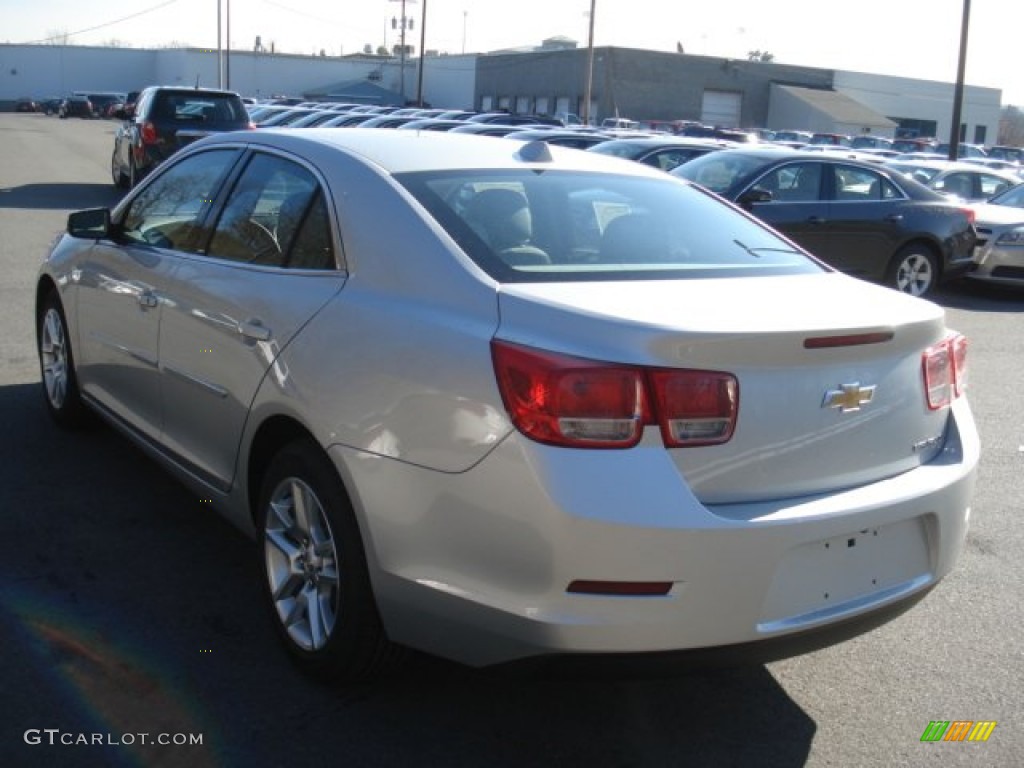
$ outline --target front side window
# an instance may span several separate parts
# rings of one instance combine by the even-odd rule
[[[458,171],[403,174],[396,178],[415,196],[469,257],[498,281],[509,282],[688,278],[814,272],[820,268],[765,226],[746,217],[707,193],[668,177],[664,179],[577,172],[516,170],[512,171]]]
[[[200,246],[197,237],[200,225],[220,185],[239,155],[239,149],[217,149],[191,155],[175,163],[141,191],[131,202],[122,220],[122,236],[129,241],[182,251],[197,252]]]
[[[821,164],[814,162],[791,163],[775,168],[758,180],[756,187],[772,193],[772,202],[783,202],[787,203],[819,201],[821,192]]]
[[[298,164],[274,155],[258,153],[252,157],[232,189],[216,223],[207,252],[210,256],[241,262],[267,266],[309,269],[333,269],[335,264],[325,197],[317,180],[310,171]]]

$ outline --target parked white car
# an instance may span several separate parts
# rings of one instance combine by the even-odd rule
[[[980,447],[965,392],[967,344],[934,304],[834,272],[764,225],[696,186],[638,163],[542,144],[426,132],[314,129],[226,133],[191,144],[158,168],[115,208],[77,212],[41,269],[36,287],[38,342],[46,406],[63,427],[99,413],[257,541],[267,604],[290,655],[311,672],[355,680],[375,674],[395,647],[410,646],[476,666],[562,653],[635,653],[719,647],[802,650],[877,624],[917,601],[953,569],[964,544]]]

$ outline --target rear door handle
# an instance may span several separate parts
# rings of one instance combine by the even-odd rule
[[[885,220],[891,222],[900,222],[904,218],[902,214],[892,214],[885,217]]]
[[[147,308],[154,308],[158,306],[158,299],[152,291],[147,290],[139,294],[137,300],[140,306]]]
[[[812,216],[807,219],[808,223],[817,224],[822,224],[826,223],[826,219],[822,217],[818,216]]]

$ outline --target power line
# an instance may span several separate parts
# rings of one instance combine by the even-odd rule
[[[47,43],[62,38],[68,38],[113,26],[124,22],[150,13],[170,5],[176,4],[180,0],[168,0],[160,4],[124,17],[95,26],[70,33],[63,33],[38,40],[21,43],[19,45],[34,45]]]

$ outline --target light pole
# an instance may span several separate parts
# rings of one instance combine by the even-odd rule
[[[949,152],[948,156],[950,160],[956,160],[959,152],[961,119],[964,85],[970,11],[970,0],[964,0],[957,77],[954,94],[951,134],[949,144]]]

